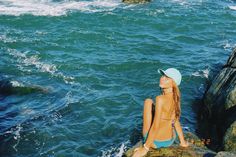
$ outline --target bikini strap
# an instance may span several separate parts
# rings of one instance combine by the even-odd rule
[[[172,127],[174,127],[175,121],[173,118],[172,123]]]
[[[175,119],[176,118],[172,119],[172,127],[174,127]],[[172,115],[174,113],[174,109],[173,108]]]

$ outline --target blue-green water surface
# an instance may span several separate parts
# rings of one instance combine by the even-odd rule
[[[141,138],[143,101],[148,97],[155,98],[160,92],[158,84],[159,78],[157,68],[163,68],[176,67],[182,72],[183,78],[180,88],[182,95],[182,108],[181,123],[185,130],[196,131],[196,107],[194,102],[202,96],[211,72],[225,63],[232,50],[236,45],[236,2],[229,0],[154,0],[148,4],[132,5],[124,4],[117,0],[87,0],[76,1],[62,0],[58,1],[48,0],[8,0],[0,2],[0,80],[9,80],[15,88],[34,87],[42,89],[38,92],[9,94],[0,96],[0,156],[6,157],[71,156],[119,156]]]

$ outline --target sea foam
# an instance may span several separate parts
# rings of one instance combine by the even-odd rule
[[[57,16],[66,15],[69,11],[78,10],[76,11],[87,12],[95,12],[110,11],[118,7],[121,3],[121,1],[115,0],[103,0],[83,1],[68,1],[66,0],[58,2],[54,2],[51,0],[37,0],[39,1],[33,0],[7,0],[3,2],[0,2],[0,14],[5,15],[9,15],[18,16],[24,14],[31,14],[37,16]]]
[[[128,139],[128,141],[122,142],[122,144],[120,146],[116,147],[112,147],[106,150],[103,150],[102,153],[101,157],[112,157],[110,156],[118,157],[122,157],[125,152],[128,148],[127,145],[131,143],[130,142]]]
[[[197,72],[192,73],[193,76],[207,78],[208,80],[209,74],[209,68],[202,70],[195,71]]]
[[[236,6],[230,6],[228,7],[232,10],[236,10]]]
[[[7,49],[8,54],[14,58],[15,58],[18,64],[17,65],[20,70],[25,71],[31,72],[32,67],[31,66],[35,67],[39,72],[48,73],[52,76],[54,77],[58,77],[63,79],[65,83],[69,84],[73,84],[74,77],[70,76],[67,76],[58,70],[56,65],[48,63],[46,63],[40,60],[40,58],[36,55],[27,55],[28,52],[23,52],[23,53],[18,51],[14,49],[9,49],[11,48]]]

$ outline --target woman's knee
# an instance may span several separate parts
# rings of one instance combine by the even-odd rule
[[[153,100],[149,98],[147,98],[146,100],[145,98],[144,105],[152,105],[153,104]]]

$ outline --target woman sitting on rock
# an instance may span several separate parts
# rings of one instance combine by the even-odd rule
[[[134,151],[133,157],[145,156],[148,151],[150,147],[153,148],[170,147],[173,143],[178,135],[180,142],[180,146],[187,147],[188,143],[185,141],[179,119],[180,119],[181,110],[180,103],[180,92],[178,86],[180,84],[182,76],[178,70],[174,68],[170,68],[166,70],[158,70],[159,73],[162,74],[159,85],[162,90],[162,95],[157,96],[156,99],[154,120],[152,116],[153,100],[151,99],[146,99],[144,103],[143,120],[143,131],[142,129],[144,143],[143,147],[136,148]]]

